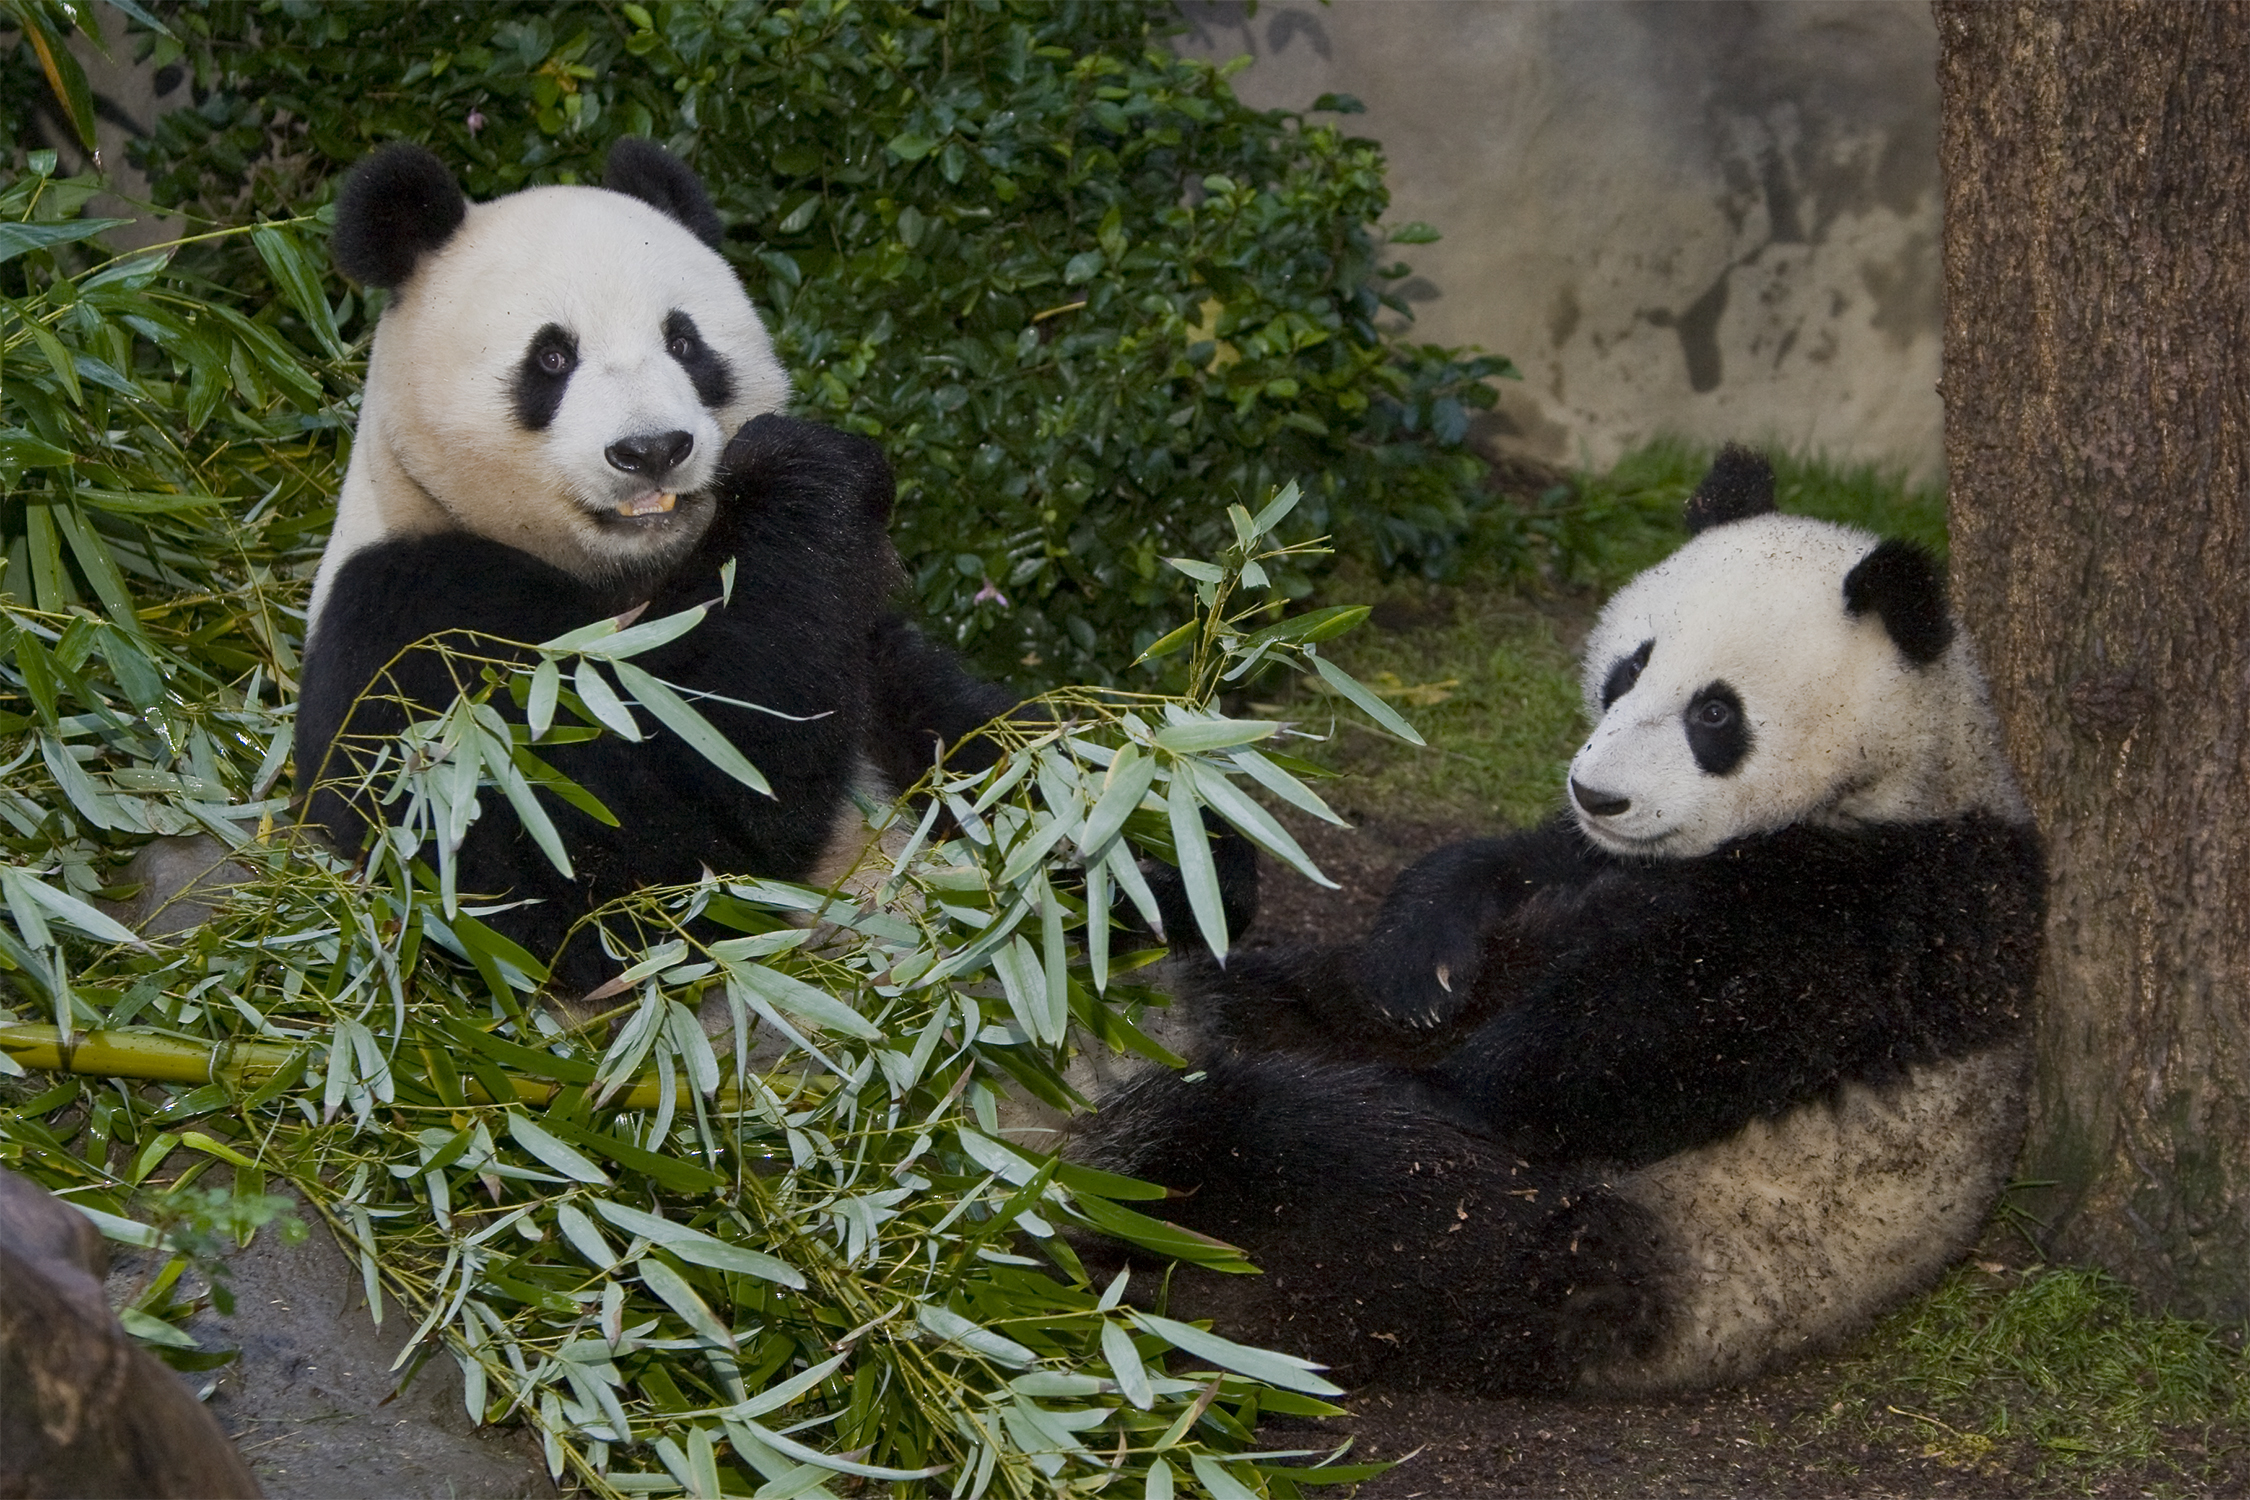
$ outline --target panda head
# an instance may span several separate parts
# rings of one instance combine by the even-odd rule
[[[374,339],[354,456],[322,580],[351,550],[403,532],[463,529],[516,547],[590,581],[629,589],[678,561],[709,524],[713,503],[705,492],[728,438],[749,418],[778,409],[789,396],[787,377],[741,284],[717,250],[722,226],[695,176],[658,146],[626,138],[611,149],[603,187],[547,186],[470,204],[439,159],[416,145],[385,146],[354,168],[339,194],[333,252],[346,275],[390,293]]]
[[[1573,815],[1590,840],[1616,853],[1662,858],[1694,858],[1738,837],[1805,822],[1841,825],[1952,816],[1976,807],[2023,817],[1977,668],[1948,611],[1943,577],[1923,550],[1850,527],[1774,513],[1772,470],[1759,455],[1729,447],[1689,503],[1690,542],[1612,597],[1587,640],[1581,684],[1594,729],[1570,765],[1568,792]]]

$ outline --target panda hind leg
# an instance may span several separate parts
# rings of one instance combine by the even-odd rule
[[[1318,1359],[1345,1385],[1374,1382],[1482,1393],[1563,1393],[1585,1369],[1650,1349],[1665,1331],[1663,1239],[1649,1214],[1588,1174],[1529,1165],[1468,1125],[1437,1092],[1407,1070],[1267,1054],[1214,1057],[1198,1081],[1153,1072],[1104,1102],[1068,1150],[1075,1159],[1165,1185],[1174,1196],[1144,1210],[1241,1247],[1265,1274],[1255,1279],[1182,1269],[1172,1281],[1172,1314],[1215,1319],[1224,1334]]]

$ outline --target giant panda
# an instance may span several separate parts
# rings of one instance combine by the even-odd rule
[[[604,618],[713,605],[703,623],[635,664],[695,696],[700,710],[771,782],[771,798],[750,791],[642,714],[643,744],[610,736],[536,751],[605,804],[616,825],[548,799],[575,871],[566,879],[539,852],[504,799],[489,793],[459,853],[458,888],[515,902],[486,920],[554,967],[552,989],[568,997],[594,990],[617,966],[585,931],[564,941],[593,908],[643,886],[694,881],[702,871],[808,879],[857,817],[853,792],[906,786],[1015,698],[975,679],[888,607],[904,576],[886,534],[892,475],[872,442],[779,415],[791,389],[757,313],[719,251],[720,222],[695,175],[653,143],[624,138],[609,152],[603,186],[544,186],[472,205],[436,156],[411,144],[385,146],[353,168],[338,194],[333,250],[345,275],[389,294],[374,335],[355,443],[310,603],[295,753],[310,820],[351,850],[386,813],[363,774],[410,718],[442,712],[464,685],[436,652],[413,644],[442,631],[454,645],[500,657]]]
[[[1691,540],[1615,594],[1586,641],[1582,682],[1593,731],[1568,767],[1568,812],[1534,831],[1441,847],[1399,878],[1362,942],[1203,961],[1182,985],[1203,1037],[1195,1074],[1152,1074],[1105,1101],[1070,1149],[1082,1160],[1167,1186],[1166,1218],[1244,1247],[1265,1276],[1175,1283],[1171,1301],[1239,1336],[1317,1357],[1350,1379],[1488,1392],[1645,1392],[1735,1381],[1851,1334],[1933,1278],[1972,1243],[2004,1184],[2024,1122],[2028,1015],[2044,898],[2042,850],[2009,770],[1978,669],[1926,553],[1846,526],[1774,513],[1772,471],[1757,454],[1727,449],[1690,503]]]

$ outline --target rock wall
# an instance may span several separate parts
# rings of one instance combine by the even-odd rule
[[[1210,59],[1255,58],[1233,85],[1253,105],[1307,109],[1323,92],[1353,94],[1367,109],[1339,123],[1383,143],[1390,163],[1393,226],[1423,220],[1444,233],[1440,243],[1402,247],[1417,337],[1507,354],[1523,371],[1481,433],[1496,446],[1555,463],[1604,465],[1635,442],[1664,431],[1713,442],[1734,437],[1903,466],[1922,479],[1941,474],[1936,39],[1928,8],[1916,0],[1624,0],[1624,4],[1507,0],[1271,0],[1257,7],[1189,0],[1180,52]]]

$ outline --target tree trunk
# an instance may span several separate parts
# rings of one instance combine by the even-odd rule
[[[2219,0],[1938,0],[1947,305],[1943,375],[1956,594],[1979,648],[2053,866],[2032,1124],[2023,1169],[2055,1256],[2103,1264],[2178,1312],[2226,1321],[2250,1315],[2250,5]]]

